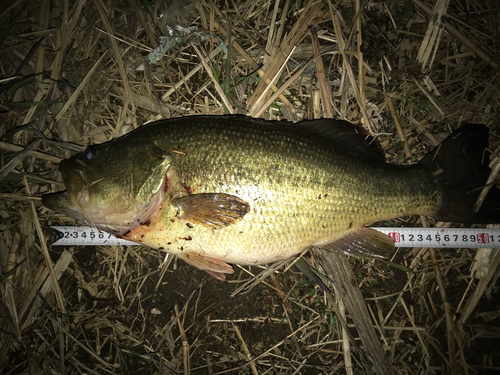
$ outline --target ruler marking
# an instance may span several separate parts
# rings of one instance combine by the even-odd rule
[[[421,247],[444,248],[493,248],[500,247],[500,229],[484,228],[390,228],[382,228],[372,228],[390,236],[394,241],[396,247]]]
[[[55,233],[55,242],[51,245],[56,246],[97,246],[120,245],[139,245],[138,243],[118,238],[107,232],[102,231],[98,232],[95,228],[86,226],[51,226]]]

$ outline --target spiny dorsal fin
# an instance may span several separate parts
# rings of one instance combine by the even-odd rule
[[[308,120],[295,124],[300,128],[331,140],[334,143],[342,145],[346,150],[354,155],[365,158],[369,160],[380,162],[386,162],[385,154],[379,146],[377,141],[374,139],[362,128],[346,121],[330,119],[318,119],[314,120]]]

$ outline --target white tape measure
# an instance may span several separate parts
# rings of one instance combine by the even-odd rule
[[[500,248],[500,229],[470,228],[425,228],[375,227],[374,229],[391,237],[394,241],[396,247],[421,247],[444,248]],[[117,245],[139,245],[137,243],[117,238],[107,232],[99,231],[92,227],[86,226],[53,226],[55,240],[52,245],[57,246],[94,246]]]
[[[418,247],[441,248],[500,248],[500,229],[476,228],[420,228],[379,227],[373,228],[391,237],[394,241],[396,247]]]
[[[126,240],[117,238],[111,234],[103,231],[99,231],[93,227],[85,226],[51,226],[54,233],[54,239],[53,246],[96,246],[119,245],[140,245],[137,243]]]

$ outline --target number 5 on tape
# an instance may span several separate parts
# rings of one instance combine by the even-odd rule
[[[73,226],[52,226],[54,234],[54,241],[51,245],[58,246],[95,246],[118,245],[138,245],[137,243],[117,238],[111,234],[106,232],[96,230],[95,228],[86,226],[77,227]]]

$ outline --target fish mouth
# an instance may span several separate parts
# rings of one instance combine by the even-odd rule
[[[65,191],[42,195],[42,203],[45,207],[57,212],[61,213],[65,213],[65,209],[69,204],[69,196],[67,190]]]
[[[42,202],[43,206],[61,214],[68,216],[80,221],[87,222],[87,218],[84,213],[78,205],[74,205],[70,202],[69,195],[68,191],[59,192],[43,195],[42,198]]]
[[[101,205],[91,199],[91,193],[82,179],[78,179],[78,174],[76,173],[70,179],[66,178],[72,182],[67,184],[67,190],[60,192],[48,194],[42,196],[42,203],[45,207],[54,211],[105,231],[117,234],[122,234],[146,223],[159,213],[163,203],[167,195],[168,185],[167,178],[158,191],[158,192],[151,196],[151,199],[144,205],[133,199],[126,205],[130,208],[125,211],[117,211],[115,207],[119,206],[120,202],[109,203],[105,205]],[[120,197],[120,200],[127,201],[126,197]],[[81,186],[81,191],[77,188]]]
[[[70,201],[68,191],[64,191],[42,195],[42,203],[44,207],[89,225],[91,225],[101,230],[118,235],[122,234],[136,226],[119,225],[111,223],[95,221],[93,217],[91,217],[77,205],[73,205]]]

